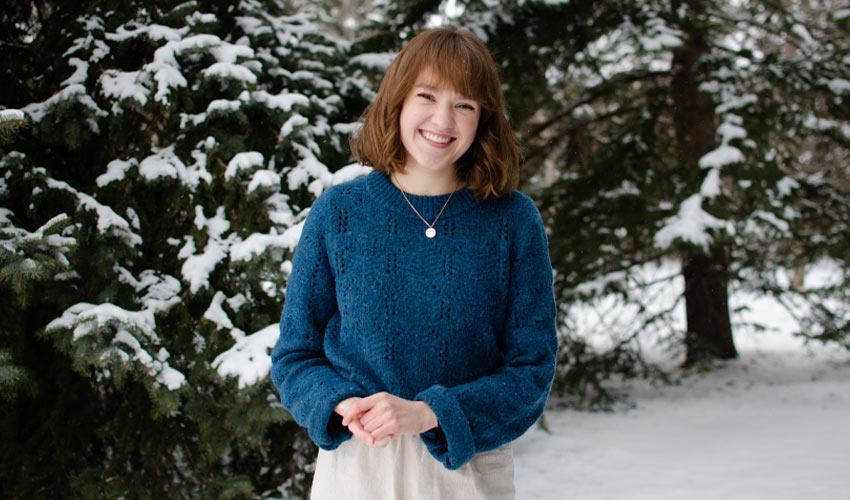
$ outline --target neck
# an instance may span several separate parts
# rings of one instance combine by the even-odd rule
[[[460,187],[460,183],[453,168],[436,172],[434,171],[423,171],[416,169],[405,169],[404,171],[394,173],[390,178],[391,182],[397,187],[406,193],[421,196],[437,196],[452,193]]]

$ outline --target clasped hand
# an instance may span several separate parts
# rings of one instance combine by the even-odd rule
[[[384,447],[397,435],[409,434],[416,435],[436,427],[438,423],[436,416],[427,403],[420,401],[411,401],[403,399],[385,392],[381,392],[364,398],[352,397],[341,401],[335,408],[335,412],[342,416],[342,424],[350,430],[356,439],[370,446],[377,447]]]

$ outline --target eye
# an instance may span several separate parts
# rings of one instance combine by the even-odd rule
[[[461,103],[456,107],[466,110],[474,111],[475,109],[475,107],[471,104],[465,103]]]
[[[431,101],[435,100],[434,99],[433,95],[423,92],[421,92],[416,94],[418,97]]]

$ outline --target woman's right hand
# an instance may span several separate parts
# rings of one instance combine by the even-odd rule
[[[377,440],[373,437],[371,433],[365,430],[360,422],[361,414],[357,414],[355,409],[352,408],[355,402],[362,399],[361,397],[350,397],[338,403],[334,410],[338,415],[342,416],[344,422],[348,422],[347,427],[356,439],[369,446],[381,448],[386,446],[390,442],[394,436],[385,436]]]

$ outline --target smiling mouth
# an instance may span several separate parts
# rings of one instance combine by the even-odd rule
[[[420,130],[420,134],[427,140],[438,144],[445,145],[451,143],[456,139],[452,137],[436,134],[422,130]]]

